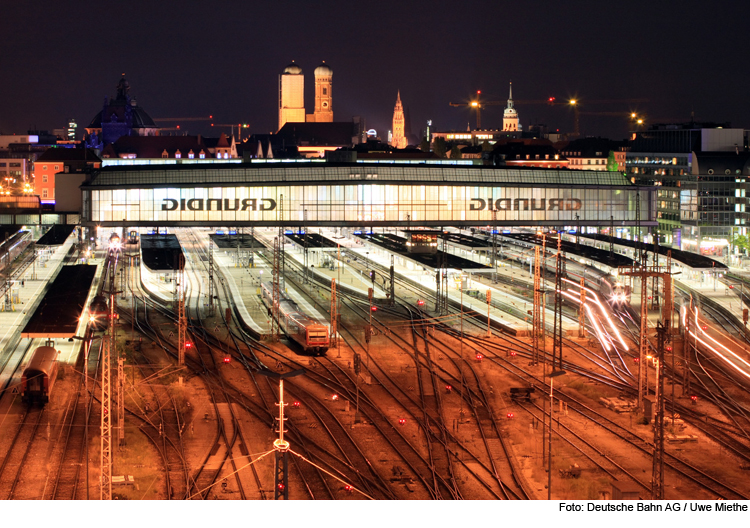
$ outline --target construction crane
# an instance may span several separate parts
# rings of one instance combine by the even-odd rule
[[[211,127],[229,127],[232,132],[234,127],[237,127],[237,141],[239,142],[241,139],[241,129],[247,129],[250,125],[246,123],[226,124],[219,124],[211,123]]]
[[[582,100],[575,98],[558,101],[556,97],[548,97],[547,99],[527,100],[513,100],[516,106],[544,105],[551,106],[570,106],[574,111],[574,135],[580,135],[580,115],[628,115],[624,112],[607,112],[603,113],[595,112],[581,112],[580,109],[582,102],[585,106],[589,105],[608,104],[636,104],[648,102],[650,100],[644,98],[620,99]],[[449,105],[455,107],[466,106],[475,109],[477,113],[477,129],[481,129],[481,108],[489,106],[499,106],[506,105],[507,101],[480,101],[481,91],[477,91],[476,97],[467,103],[449,103]],[[636,115],[631,112],[630,116],[636,123]],[[642,120],[637,124],[642,124]]]
[[[491,106],[504,105],[507,103],[503,101],[492,101],[484,102],[480,101],[481,91],[477,89],[476,96],[473,100],[466,103],[454,103],[450,102],[449,105],[455,107],[460,107],[465,106],[470,108],[476,110],[476,127],[478,130],[481,129],[481,108],[487,106]]]
[[[457,107],[465,106],[476,110],[477,115],[476,117],[477,129],[481,129],[481,108],[489,106],[505,106],[508,101],[481,101],[481,91],[478,90],[475,98],[467,103],[449,103],[450,106]],[[540,104],[544,104],[551,106],[567,104],[575,106],[577,101],[573,100],[566,102],[557,101],[555,97],[549,97],[548,99],[540,100],[514,100],[515,104],[527,105]]]

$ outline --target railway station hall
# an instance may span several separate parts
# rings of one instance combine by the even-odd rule
[[[618,235],[627,236],[638,220],[643,228],[655,225],[654,188],[635,185],[621,173],[546,169],[514,169],[452,164],[334,163],[323,161],[304,161],[260,160],[254,163],[201,165],[195,164],[112,166],[94,170],[81,185],[82,197],[81,225],[90,227],[157,226],[246,226],[399,227],[542,226],[559,229],[577,227],[614,227]]]

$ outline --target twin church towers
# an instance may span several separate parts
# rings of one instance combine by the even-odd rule
[[[283,70],[279,77],[279,130],[288,122],[333,122],[332,97],[332,69],[324,62],[314,70],[315,98],[314,113],[305,115],[304,96],[304,75],[300,66],[293,62]]]

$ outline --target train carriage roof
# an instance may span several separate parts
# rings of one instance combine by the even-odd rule
[[[31,359],[23,372],[32,371],[41,372],[47,374],[50,372],[52,366],[57,359],[58,352],[55,348],[47,346],[41,346],[36,349]]]

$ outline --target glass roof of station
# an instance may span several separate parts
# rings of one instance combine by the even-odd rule
[[[493,185],[502,184],[520,186],[596,186],[600,187],[619,186],[630,187],[634,186],[626,176],[618,172],[574,170],[500,168],[477,166],[452,166],[377,164],[336,164],[320,163],[312,164],[282,163],[272,164],[238,164],[190,166],[166,166],[108,167],[94,172],[92,180],[84,183],[82,187],[112,187],[167,186],[266,185],[280,183],[295,185],[317,182],[348,183],[359,181],[368,183],[396,181],[402,183]]]

